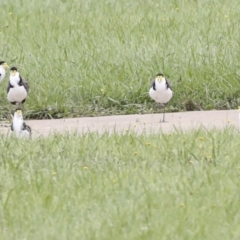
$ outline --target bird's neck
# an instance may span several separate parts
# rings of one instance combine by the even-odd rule
[[[14,86],[18,85],[19,80],[16,79],[16,77],[10,77],[10,84]]]

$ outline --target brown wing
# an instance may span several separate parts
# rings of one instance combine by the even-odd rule
[[[171,85],[167,79],[165,79],[166,81],[166,85],[168,89],[169,87],[172,91],[172,86]]]
[[[22,130],[27,130],[31,136],[31,127],[24,122],[23,125]]]
[[[31,136],[31,127],[28,125],[26,125],[26,129],[30,134]]]
[[[24,79],[22,77],[22,84],[26,90],[28,92],[30,88],[28,82]]]

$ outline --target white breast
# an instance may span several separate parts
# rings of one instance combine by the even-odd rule
[[[10,84],[13,86],[20,86],[18,84],[20,80],[19,72],[15,72],[17,73],[14,75],[10,75]]]
[[[13,128],[15,133],[17,137],[19,137],[22,130],[23,120],[24,119],[17,118],[19,119],[14,119],[13,122]]]
[[[26,89],[22,86],[16,85],[15,87],[11,88],[10,89],[7,95],[7,97],[8,101],[12,102],[16,102],[20,103],[27,97],[27,93]]]
[[[5,69],[1,66],[0,67],[0,82],[2,82],[4,78],[6,73]]]
[[[166,81],[160,81],[162,82],[156,81],[155,82],[155,86],[156,90],[154,90],[151,86],[151,90],[150,88],[149,93],[150,97],[158,103],[162,103],[163,104],[169,102],[172,97],[173,93],[171,89],[166,87]]]

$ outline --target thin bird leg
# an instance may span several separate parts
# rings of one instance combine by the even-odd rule
[[[164,105],[163,118],[162,122],[165,122],[165,103]]]
[[[16,103],[17,108],[15,109],[17,110],[21,110],[21,103]]]
[[[165,122],[165,110],[166,104],[165,103],[163,104],[164,103],[159,103],[159,106],[161,110],[163,107],[163,113],[162,111],[163,115],[163,119],[161,120],[160,118],[160,122]]]
[[[163,118],[162,122],[165,122],[165,110],[166,104],[163,104]]]

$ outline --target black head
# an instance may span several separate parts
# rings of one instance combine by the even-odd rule
[[[159,73],[155,76],[158,77],[159,76],[164,77],[164,75],[160,73]]]
[[[4,64],[6,62],[4,61],[0,61],[0,65]]]
[[[10,71],[17,71],[17,67],[12,67],[11,66]]]

